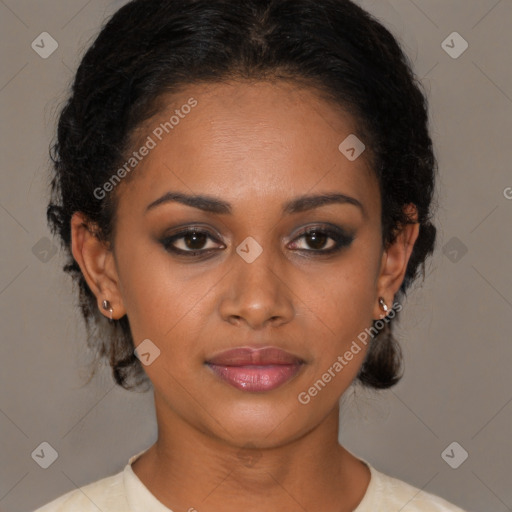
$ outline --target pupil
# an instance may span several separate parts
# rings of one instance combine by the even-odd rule
[[[314,249],[322,249],[325,244],[328,235],[312,231],[314,232],[312,232],[308,233],[309,238],[314,243],[310,243],[311,247],[312,245]]]
[[[192,232],[194,233],[187,234],[185,238],[186,244],[188,248],[193,250],[200,249],[203,244],[207,236],[203,233]],[[199,246],[195,246],[194,244],[196,243],[199,242]],[[191,239],[192,241],[193,242],[189,243]]]

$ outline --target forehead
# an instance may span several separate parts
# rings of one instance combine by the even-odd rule
[[[146,143],[152,147],[130,174],[130,182],[122,194],[130,203],[142,201],[148,202],[170,189],[218,196],[235,203],[237,199],[272,200],[326,189],[354,195],[362,202],[375,202],[378,190],[374,174],[369,165],[369,151],[365,150],[357,160],[350,161],[339,147],[347,138],[356,136],[357,128],[354,119],[337,105],[323,98],[316,90],[288,82],[238,82],[193,85],[180,92],[160,98],[161,110],[137,129],[134,147],[135,151]]]

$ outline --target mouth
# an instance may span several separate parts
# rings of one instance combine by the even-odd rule
[[[300,371],[304,363],[302,359],[280,349],[271,347],[257,349],[247,348],[239,348],[226,351],[219,354],[206,361],[206,365],[211,369],[216,376],[236,388],[244,391],[257,392],[269,391],[275,389],[289,381]]]

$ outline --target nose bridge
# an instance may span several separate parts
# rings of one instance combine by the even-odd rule
[[[267,321],[271,321],[275,324],[289,321],[293,316],[293,309],[291,298],[283,281],[283,274],[280,270],[279,259],[277,252],[269,247],[262,247],[253,237],[247,237],[237,248],[233,256],[232,271],[228,274],[231,276],[226,294],[223,298],[220,308],[221,314],[226,321],[242,320],[254,328],[262,327]]]
[[[267,292],[275,290],[278,286],[276,272],[278,265],[275,253],[270,246],[263,248],[251,237],[249,237],[236,248],[237,256],[234,263],[235,271],[240,279],[236,281],[244,283],[246,288],[250,287],[259,290]]]

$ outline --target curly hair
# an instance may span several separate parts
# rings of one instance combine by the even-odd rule
[[[112,248],[117,198],[114,191],[101,200],[92,192],[108,180],[125,158],[137,128],[160,110],[163,95],[185,89],[188,85],[241,79],[260,80],[287,80],[312,88],[351,115],[368,149],[365,153],[378,180],[381,194],[382,243],[384,247],[393,242],[400,228],[409,223],[419,222],[420,228],[401,286],[394,299],[400,299],[419,274],[420,267],[425,278],[425,260],[434,250],[437,229],[432,223],[434,182],[437,165],[428,128],[427,99],[407,57],[394,37],[376,18],[349,0],[133,0],[122,7],[106,22],[80,62],[69,96],[58,117],[57,140],[51,146],[52,173],[47,218],[52,233],[58,235],[68,258],[64,268],[78,286],[78,300],[87,330],[87,344],[94,350],[96,361],[108,358],[116,383],[126,389],[136,389],[149,380],[135,352],[127,315],[111,323],[98,310],[95,298],[72,255],[70,221],[74,212],[81,211],[98,229],[97,236]],[[391,331],[395,319],[387,322],[371,343],[356,379],[358,383],[369,388],[382,389],[395,385],[403,375],[401,348]],[[416,207],[417,219],[410,218],[403,207],[411,203]]]

